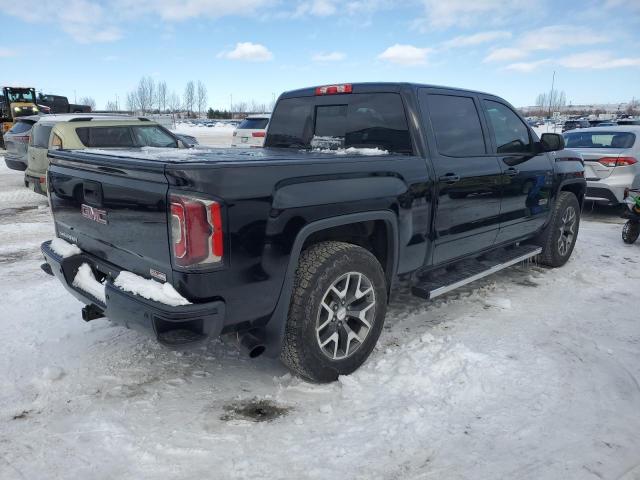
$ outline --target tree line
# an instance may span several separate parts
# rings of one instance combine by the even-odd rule
[[[232,118],[233,112],[246,113],[259,113],[272,111],[274,101],[268,105],[251,100],[250,102],[242,101],[230,105],[230,111],[208,108],[208,94],[207,89],[203,82],[190,80],[186,84],[181,96],[175,90],[169,91],[166,81],[156,81],[150,76],[144,76],[139,81],[136,87],[126,94],[126,110],[143,114],[159,113],[182,114],[188,118],[197,118],[205,115],[209,118]],[[111,111],[123,110],[122,106],[113,100],[106,103],[106,110]]]

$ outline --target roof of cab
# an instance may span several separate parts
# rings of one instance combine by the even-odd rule
[[[355,83],[344,82],[340,83],[321,85],[288,91],[281,94],[280,99],[288,98],[310,96],[315,96],[316,88],[323,86],[334,85],[341,85],[348,84],[352,85],[353,93],[399,93],[402,89],[411,88],[429,88],[442,89],[475,94],[480,94],[498,98],[496,95],[485,92],[471,90],[451,87],[438,85],[423,84],[404,82],[369,82]]]

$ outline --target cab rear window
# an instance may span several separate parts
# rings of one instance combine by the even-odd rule
[[[266,146],[308,149],[376,148],[395,153],[412,154],[412,146],[403,104],[399,94],[392,93],[377,93],[373,94],[353,94],[330,96],[304,97],[285,99],[279,102],[271,120]]]

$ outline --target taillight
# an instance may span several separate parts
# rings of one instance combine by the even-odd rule
[[[623,156],[625,157],[604,157],[599,159],[597,162],[607,167],[625,166],[629,166],[637,163],[637,159],[633,157],[629,157]]]
[[[318,87],[315,90],[315,95],[322,95],[343,94],[352,93],[352,84],[340,84],[338,85],[330,85]]]
[[[26,136],[14,136],[12,140],[17,142],[22,143],[28,144],[29,142],[30,137],[28,135]]]
[[[617,166],[629,166],[637,163],[637,159],[633,157],[629,157],[623,156],[625,157],[618,157],[617,160]]]
[[[170,195],[171,232],[172,250],[175,263],[180,267],[205,266],[221,262],[224,250],[221,211],[220,204],[215,201],[181,195]]]
[[[259,132],[252,132],[252,137],[264,137],[266,136],[266,132],[262,131],[257,131]]]

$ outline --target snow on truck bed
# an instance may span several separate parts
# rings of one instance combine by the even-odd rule
[[[3,298],[0,341],[0,479],[72,478],[111,479],[257,478],[522,479],[538,480],[637,479],[640,473],[640,329],[637,287],[640,280],[640,245],[622,245],[618,217],[605,217],[607,223],[583,220],[574,256],[564,268],[554,270],[516,267],[430,303],[422,303],[403,285],[392,301],[381,338],[369,361],[357,372],[330,385],[311,385],[291,376],[277,361],[262,357],[252,361],[219,339],[186,351],[170,351],[143,334],[112,325],[105,318],[86,323],[80,318],[81,305],[53,278],[40,271],[39,243],[54,236],[50,218],[39,206],[43,197],[33,194],[20,209],[0,209],[0,289]],[[23,191],[21,172],[9,172],[0,164],[0,195]]]

